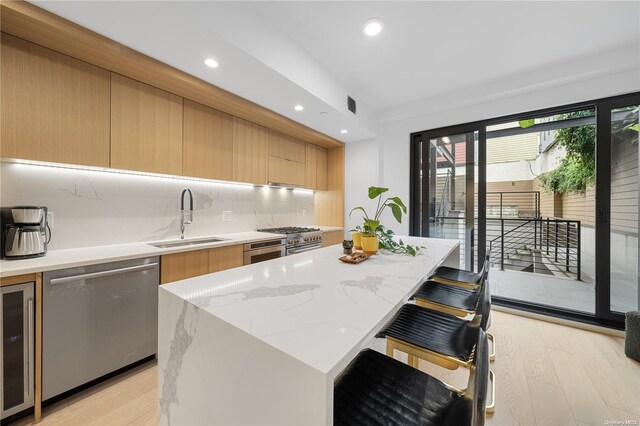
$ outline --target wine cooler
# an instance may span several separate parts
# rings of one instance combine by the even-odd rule
[[[0,352],[0,378],[1,390],[0,394],[1,420],[33,406],[34,402],[34,346],[35,342],[34,331],[34,283],[30,283],[19,284],[0,287],[0,304],[1,308],[0,325],[0,335],[2,343],[2,348]]]

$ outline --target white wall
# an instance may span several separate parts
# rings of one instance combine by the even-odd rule
[[[346,144],[345,155],[346,160],[345,165],[345,230],[353,229],[357,225],[362,225],[362,213],[358,211],[354,212],[350,219],[349,214],[351,209],[357,206],[363,206],[368,211],[375,210],[375,205],[368,197],[368,186],[380,186],[380,169],[379,143],[378,139],[371,139],[353,143]]]
[[[0,167],[1,186],[0,201],[1,206],[30,205],[47,206],[54,216],[50,250],[59,249],[177,238],[179,233],[180,194],[184,188],[191,188],[194,195],[194,222],[186,227],[187,238],[233,232],[240,232],[275,226],[313,225],[314,198],[312,193],[264,187],[258,188],[248,185],[221,184],[212,182],[60,168],[1,162]],[[232,211],[232,222],[222,222],[222,211]]]
[[[628,70],[604,76],[600,75],[593,78],[585,78],[584,75],[574,81],[567,79],[562,80],[560,85],[549,87],[545,85],[538,90],[538,85],[519,90],[515,95],[507,93],[501,98],[478,103],[468,100],[459,106],[406,119],[386,123],[381,126],[379,138],[380,158],[380,184],[389,187],[392,193],[409,202],[410,147],[409,136],[414,132],[481,120],[522,112],[584,101],[632,92],[640,90],[640,66],[632,70]],[[353,154],[360,151],[355,147],[362,144],[370,147],[370,141],[349,143],[346,156],[347,168],[354,161]],[[408,233],[408,220],[401,224],[392,223],[388,220],[383,223],[402,235]],[[346,206],[354,206],[358,200],[351,198],[347,191]],[[347,179],[347,188],[350,183]]]

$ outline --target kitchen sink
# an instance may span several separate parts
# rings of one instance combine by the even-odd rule
[[[175,247],[196,245],[203,244],[207,244],[217,242],[226,241],[226,239],[218,238],[209,238],[205,239],[185,240],[177,240],[155,243],[150,243],[151,246],[158,248],[168,248]]]

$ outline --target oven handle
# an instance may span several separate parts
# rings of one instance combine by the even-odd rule
[[[280,257],[284,257],[286,254],[286,249],[284,245],[277,246],[273,246],[250,250],[244,251],[244,260],[243,265],[247,265],[251,264],[251,258],[254,256],[271,253],[278,252],[280,253]]]
[[[287,254],[297,254],[309,251],[316,249],[322,248],[322,244],[318,245],[307,246],[303,248],[296,248],[288,249]]]

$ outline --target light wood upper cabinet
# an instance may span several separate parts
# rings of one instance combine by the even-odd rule
[[[233,126],[233,180],[239,182],[244,182],[265,185],[269,182],[267,180],[268,160],[268,129],[264,127],[242,119],[234,117]]]
[[[308,143],[306,144],[306,160],[305,187],[309,189],[320,190],[327,190],[327,149]]]
[[[284,184],[288,184],[303,187],[305,184],[305,164],[285,159],[279,157],[269,156],[269,182]]]
[[[209,249],[209,273],[211,273],[242,266],[244,262],[244,246],[239,244],[239,245],[228,246],[217,248]]]
[[[306,153],[306,143],[292,137],[270,130],[269,133],[269,155],[282,158],[301,163],[305,163]]]
[[[312,189],[317,189],[317,148],[314,144],[306,143],[305,180],[305,188]]]
[[[317,147],[317,184],[316,189],[322,191],[327,190],[328,184],[327,185],[328,177],[328,153],[327,148]]]
[[[122,76],[112,73],[111,84],[111,167],[115,168],[178,175],[182,173],[183,101],[181,97]]]
[[[109,72],[105,70],[6,34],[1,33],[1,118],[0,155],[4,157],[105,167],[109,167]]]
[[[233,116],[205,106],[185,98],[184,103],[183,160],[183,175],[210,179],[233,180]]]

